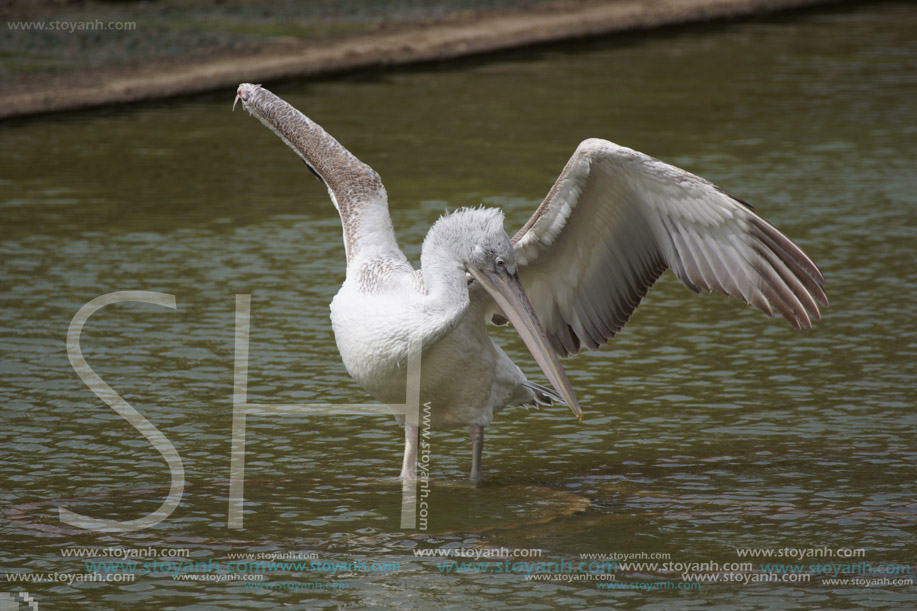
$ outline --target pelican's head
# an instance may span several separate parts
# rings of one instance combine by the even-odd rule
[[[470,275],[469,281],[474,282],[474,270],[485,270],[496,273],[501,270],[513,277],[517,272],[514,249],[510,240],[504,229],[504,216],[501,210],[490,208],[480,208],[476,209],[462,209],[451,216],[461,215],[457,218],[466,229],[467,241],[463,242],[459,258],[463,264],[465,272]]]
[[[431,229],[423,245],[422,266],[426,282],[429,261],[435,269],[432,273],[454,274],[454,270],[464,271],[469,284],[477,283],[488,293],[505,316],[513,325],[555,389],[564,399],[577,417],[582,418],[582,413],[572,388],[519,279],[513,246],[503,227],[504,215],[499,209],[477,208],[464,208],[441,218]]]
[[[440,218],[431,229],[424,243],[424,259],[437,260],[448,267],[470,273],[470,268],[495,271],[499,262],[512,274],[516,272],[515,256],[511,242],[503,227],[504,216],[501,210],[493,208],[462,208]]]

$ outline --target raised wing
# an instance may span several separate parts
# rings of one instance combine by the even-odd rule
[[[375,255],[383,255],[407,264],[406,259],[398,246],[388,211],[387,195],[379,175],[369,166],[359,160],[321,127],[278,96],[260,86],[246,83],[238,86],[236,101],[242,101],[243,107],[281,138],[299,156],[326,187],[342,221],[348,267],[359,258],[366,259]]]
[[[807,329],[820,318],[818,305],[827,306],[822,274],[803,251],[746,205],[706,180],[631,149],[597,138],[581,143],[542,204],[512,240],[523,285],[553,347],[563,356],[577,353],[584,346],[594,350],[608,341],[623,327],[655,280],[669,267],[684,284],[695,292],[716,290],[742,300],[772,316],[779,312],[795,329]]]

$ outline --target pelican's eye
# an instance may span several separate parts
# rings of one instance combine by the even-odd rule
[[[495,261],[495,267],[498,269],[504,268],[505,270],[505,262],[503,258],[501,257],[497,257]]]
[[[474,278],[473,277],[470,273],[466,272],[466,277],[467,285],[469,285],[469,286],[474,282]]]

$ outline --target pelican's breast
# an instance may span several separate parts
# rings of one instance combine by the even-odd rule
[[[420,274],[409,268],[378,261],[369,261],[360,269],[352,271],[331,304],[331,320],[338,348],[347,371],[364,390],[383,403],[400,404],[405,402],[407,355],[411,346],[424,345],[421,372],[421,402],[431,404],[434,429],[489,423],[494,412],[501,408],[526,378],[487,335],[484,312],[476,307],[465,310],[450,323],[448,313],[422,307],[425,294]]]
[[[412,285],[413,270],[409,265],[376,256],[348,270],[347,278],[331,304],[331,321],[337,345],[347,371],[362,387],[381,400],[394,401],[377,396],[381,390],[386,397],[396,391],[388,381],[395,377],[402,378],[400,386],[404,387],[404,373],[397,377],[396,372],[404,371],[407,353],[415,334],[420,331],[413,322],[417,292]],[[403,390],[399,402],[403,401]]]
[[[457,328],[424,351],[422,366],[421,401],[430,405],[434,429],[443,429],[467,426],[473,424],[487,426],[496,412],[510,402],[525,379],[521,371],[488,336],[482,312],[471,310],[462,319]]]

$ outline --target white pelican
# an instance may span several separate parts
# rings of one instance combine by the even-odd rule
[[[624,325],[655,280],[668,268],[691,290],[721,291],[772,315],[778,311],[794,329],[807,329],[820,318],[818,304],[827,306],[823,276],[802,250],[742,202],[704,179],[633,150],[596,138],[581,143],[532,217],[511,239],[503,229],[503,214],[499,209],[465,208],[443,216],[431,228],[423,243],[420,270],[415,270],[399,248],[388,211],[387,196],[379,175],[298,110],[259,85],[241,84],[236,100],[291,147],[325,185],[342,220],[347,278],[331,304],[331,319],[337,345],[347,371],[369,394],[385,404],[405,402],[405,362],[410,339],[421,333],[422,350],[421,402],[431,404],[432,428],[468,427],[472,443],[471,480],[480,480],[484,429],[503,406],[563,401],[579,418],[583,414],[558,358],[575,354],[585,347],[595,350],[615,335]],[[503,323],[511,321],[557,393],[530,382],[487,334],[487,322]],[[418,425],[406,422],[402,478],[415,478]]]

